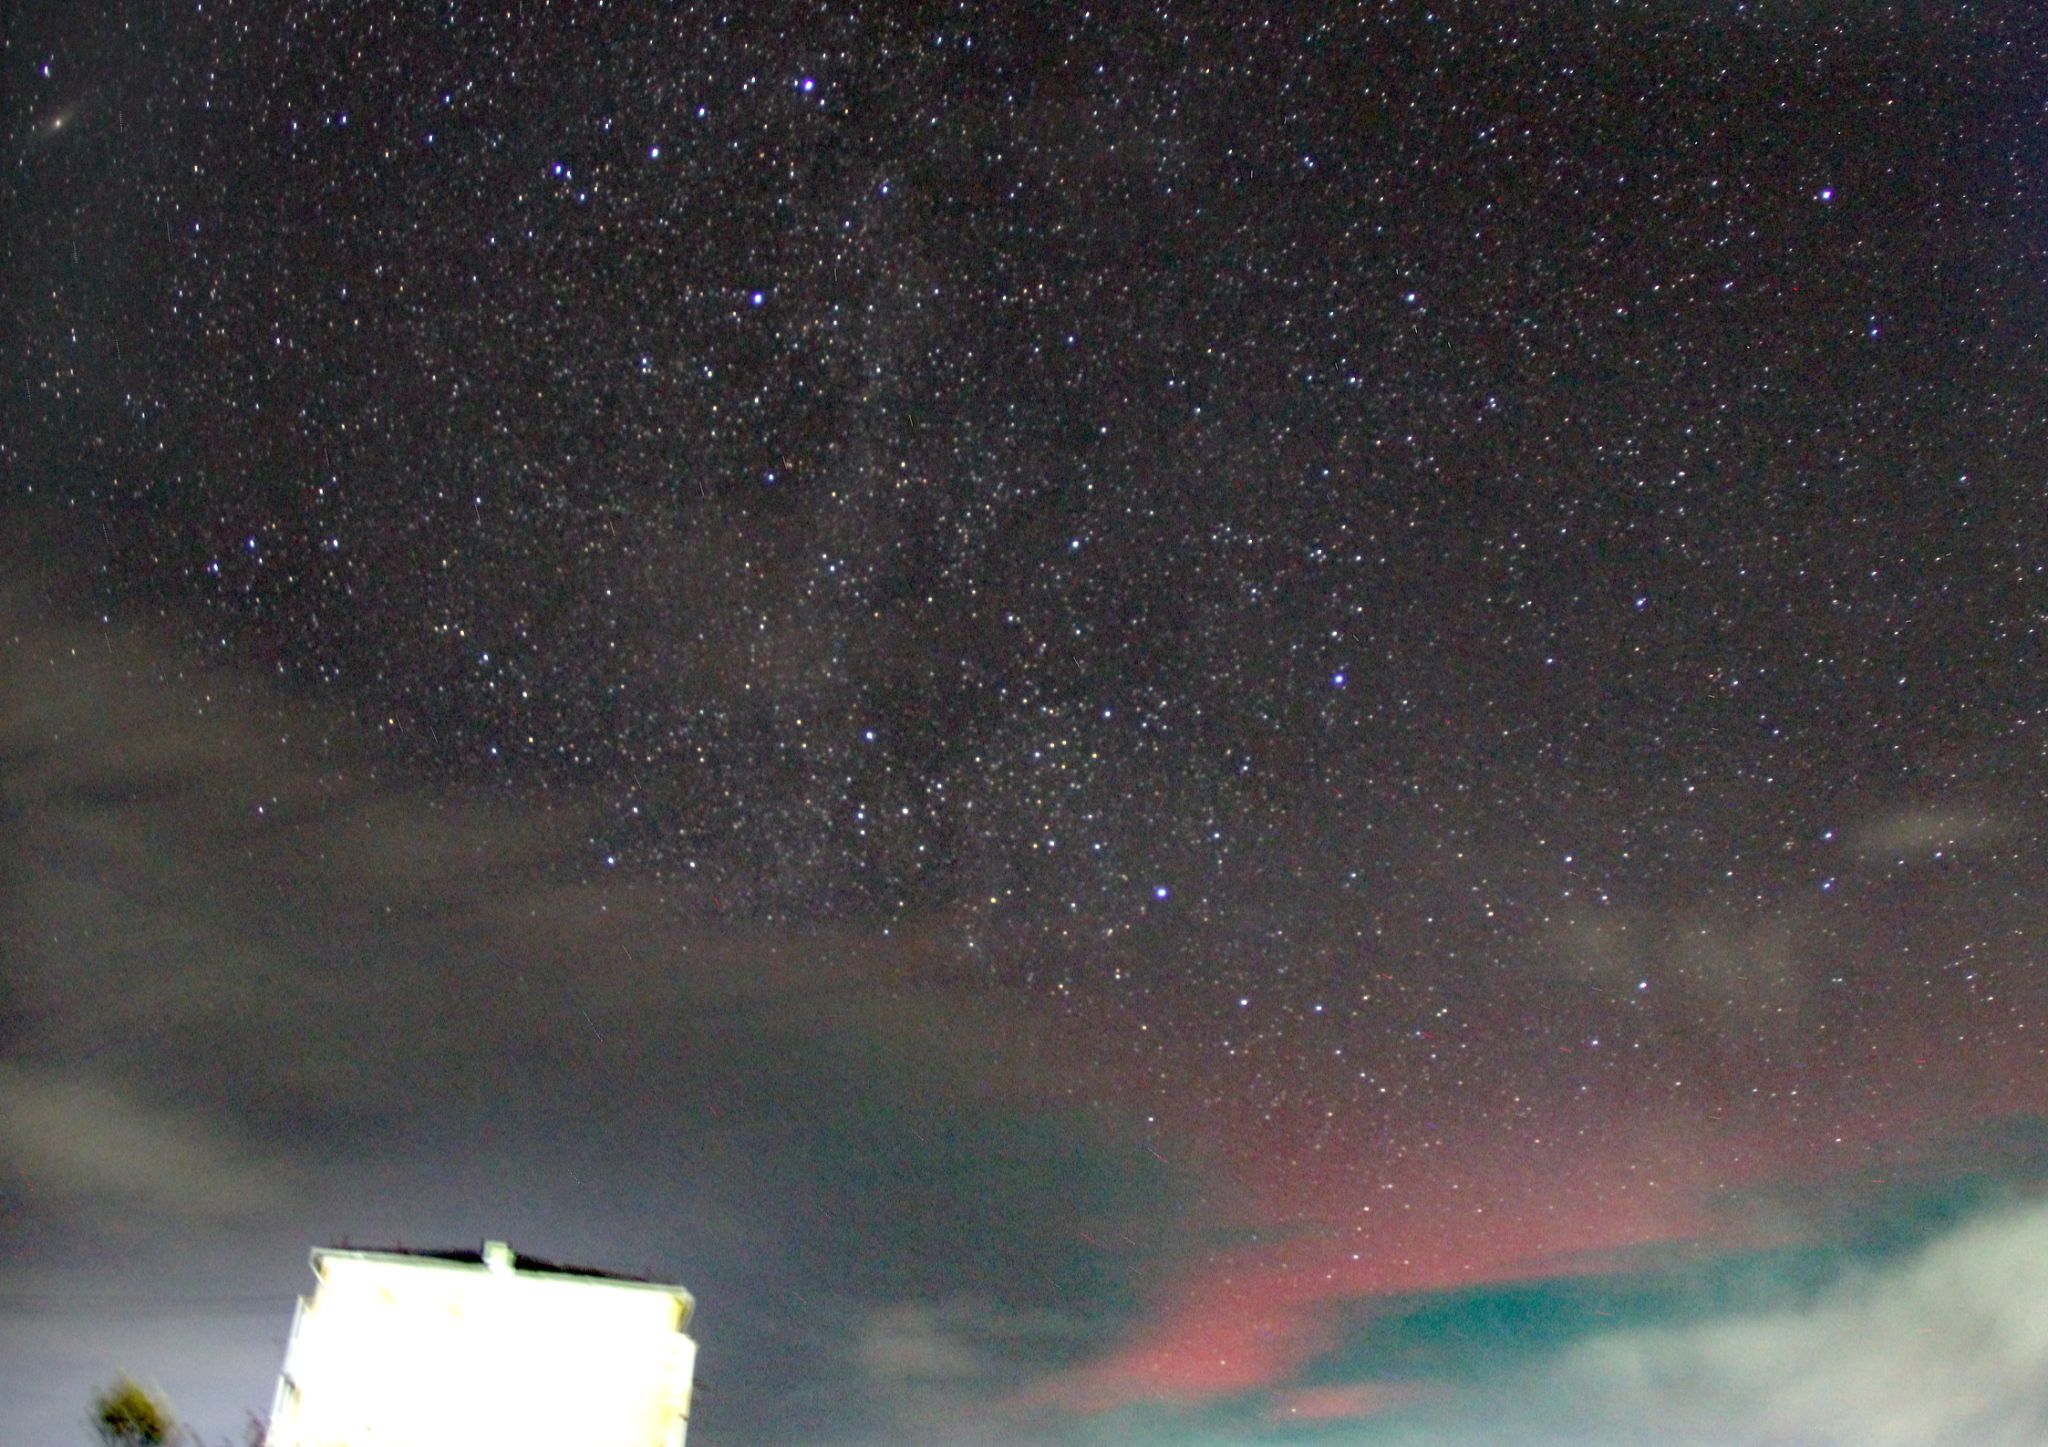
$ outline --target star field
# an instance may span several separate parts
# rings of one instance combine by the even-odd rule
[[[2043,18],[2025,6],[1494,5],[1194,6],[391,7],[351,4],[33,16],[6,42],[12,366],[1,454],[21,531],[93,618],[144,620],[182,650],[166,674],[223,677],[316,720],[319,787],[446,791],[562,823],[549,878],[682,927],[870,940],[888,991],[963,991],[1031,1029],[1051,1099],[1189,1176],[1184,1250],[1147,1235],[1130,1319],[1034,1389],[1079,1420],[1144,1401],[1210,1402],[1296,1372],[1343,1303],[1520,1277],[1572,1254],[1749,1238],[1737,1204],[1785,1183],[1870,1182],[1974,1126],[2038,1114],[2048,1066],[2043,930],[2044,349]],[[971,1058],[980,1024],[939,1014],[930,1028]]]

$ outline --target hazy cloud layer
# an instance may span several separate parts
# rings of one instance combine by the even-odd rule
[[[1601,1335],[1511,1380],[1295,1382],[1171,1421],[1139,1410],[1092,1419],[998,1409],[1026,1399],[1032,1375],[1089,1359],[1114,1341],[1114,1317],[1071,1318],[1055,1302],[1101,1296],[1101,1278],[1077,1286],[1067,1227],[1164,1199],[1074,1137],[1030,1124],[1075,1068],[1028,1018],[997,1014],[950,976],[943,916],[883,937],[682,919],[655,890],[592,876],[582,806],[432,789],[388,775],[322,717],[232,675],[193,669],[178,648],[131,625],[43,623],[17,587],[0,714],[8,818],[0,1168],[10,1185],[2,1289],[33,1293],[36,1346],[8,1374],[28,1420],[69,1430],[85,1391],[116,1364],[150,1373],[222,1428],[268,1398],[268,1370],[313,1240],[445,1242],[504,1233],[545,1252],[687,1277],[717,1316],[706,1351],[708,1422],[722,1393],[759,1392],[786,1439],[826,1443],[1320,1440],[1416,1443],[2006,1444],[2039,1439],[2048,1354],[2048,1210],[2023,1208],[1980,1218],[1892,1266],[1843,1280],[1802,1306]],[[1694,922],[1643,936],[1651,946],[1705,955],[1757,960],[1729,996],[1800,977],[1776,936],[1727,940]],[[1635,936],[1580,940],[1577,958],[1625,985],[1638,968]],[[190,1319],[205,1321],[209,1351],[191,1349]]]
[[[180,1227],[195,1218],[235,1218],[280,1204],[285,1194],[281,1173],[245,1161],[201,1122],[162,1109],[103,1082],[0,1066],[0,1154],[21,1176],[52,1189],[66,1208],[88,1211],[144,1211]]]
[[[589,855],[594,806],[561,791],[544,798],[444,789],[388,769],[334,721],[238,671],[201,668],[176,641],[129,621],[85,620],[17,573],[0,613],[0,799],[6,822],[0,903],[0,1289],[35,1339],[33,1354],[0,1353],[7,1426],[65,1440],[91,1387],[118,1367],[153,1376],[212,1432],[267,1404],[279,1340],[316,1241],[444,1245],[503,1235],[535,1253],[685,1280],[706,1304],[704,1417],[715,1429],[723,1398],[784,1441],[940,1428],[1036,1358],[1085,1349],[1072,1329],[1044,1329],[1044,1305],[1082,1261],[1064,1242],[1070,1212],[1096,1219],[1135,1207],[1136,1178],[1056,1098],[1075,1070],[1030,1018],[998,1011],[947,973],[943,915],[883,932],[716,919],[680,909],[657,888],[613,879]],[[212,1349],[163,1351],[182,1324]]]

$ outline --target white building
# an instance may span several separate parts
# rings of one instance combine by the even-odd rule
[[[683,1447],[689,1409],[696,1345],[687,1332],[695,1302],[685,1289],[517,1257],[503,1242],[486,1242],[481,1252],[424,1253],[315,1249],[311,1258],[317,1284],[312,1297],[300,1299],[276,1394],[267,1440],[271,1447],[619,1447]]]

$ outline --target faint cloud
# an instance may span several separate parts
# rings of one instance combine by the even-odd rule
[[[2010,824],[1989,810],[1969,807],[1915,807],[1884,814],[1851,833],[1848,842],[1859,854],[1910,857],[1955,852],[1997,843],[2012,833]]]
[[[862,1324],[856,1338],[855,1359],[863,1374],[871,1380],[890,1383],[974,1379],[986,1373],[992,1365],[971,1308],[964,1316],[960,1306],[934,1306],[921,1303],[904,1303],[874,1311]]]
[[[1808,920],[1804,911],[1789,907],[1767,916],[1705,905],[1677,910],[1615,909],[1602,917],[1570,920],[1552,928],[1551,944],[1561,976],[1612,998],[1635,998],[1644,979],[1656,980],[1655,1004],[1683,1006],[1684,1018],[1712,1022],[1721,1032],[1748,1034],[1762,1028],[1782,1033],[1795,1027],[1816,972],[1806,940]]]
[[[863,1375],[876,1383],[984,1379],[1015,1372],[1018,1361],[1049,1357],[1087,1335],[1083,1325],[1056,1311],[1006,1306],[980,1297],[961,1297],[938,1302],[914,1301],[864,1309],[854,1334],[854,1361]]]
[[[99,1081],[0,1066],[0,1154],[30,1188],[93,1201],[143,1207],[162,1217],[215,1218],[243,1216],[278,1202],[285,1194],[280,1176],[248,1162],[192,1119],[147,1103]]]
[[[1414,1401],[1426,1389],[1411,1383],[1368,1383],[1307,1387],[1280,1392],[1268,1414],[1271,1420],[1282,1423],[1323,1423],[1372,1419]]]
[[[1008,1306],[978,1296],[936,1301],[913,1301],[860,1309],[852,1334],[851,1358],[884,1434],[874,1440],[1010,1443],[1036,1439],[1030,1421],[1039,1414],[990,1407],[1016,1389],[1032,1365],[1065,1356],[1087,1333],[1082,1324],[1056,1311]]]

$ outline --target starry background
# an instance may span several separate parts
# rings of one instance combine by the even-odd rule
[[[2015,1441],[2048,1422],[2038,1342],[2048,1036],[2043,872],[2048,18],[2031,5],[743,6],[352,4],[21,7],[4,40],[6,839],[0,946],[0,1399],[37,1440],[70,1441],[88,1388],[125,1365],[218,1435],[264,1403],[310,1243],[515,1245],[684,1282],[701,1298],[703,1440],[734,1443],[1208,1441],[1869,1440],[1876,1420]]]

